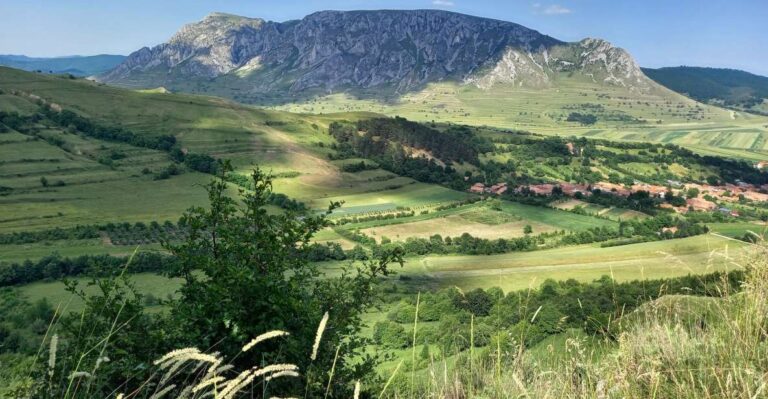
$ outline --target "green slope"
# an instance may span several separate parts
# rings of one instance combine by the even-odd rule
[[[734,69],[712,68],[680,66],[654,69],[644,67],[643,72],[649,77],[665,87],[703,102],[717,102],[732,106],[738,106],[748,109],[762,104],[764,99],[768,98],[768,77],[761,76]]]
[[[680,144],[703,153],[714,153],[725,149],[732,150],[732,156],[753,159],[768,159],[768,117],[730,110],[700,103],[660,86],[654,86],[647,94],[620,87],[601,84],[562,73],[551,88],[533,89],[507,85],[496,85],[487,90],[450,82],[432,84],[423,90],[394,99],[383,100],[359,99],[352,95],[336,94],[277,107],[282,110],[313,113],[369,111],[424,121],[438,121],[525,130],[538,133],[570,136],[574,135],[606,139]],[[596,115],[597,123],[590,125],[566,121],[571,113]]]
[[[28,115],[36,112],[40,101],[76,112],[106,126],[121,126],[141,135],[174,135],[184,150],[231,160],[238,173],[246,174],[257,165],[276,174],[275,190],[319,208],[325,207],[333,199],[342,198],[358,208],[349,212],[365,212],[370,205],[415,206],[462,199],[465,194],[398,176],[396,184],[376,177],[389,174],[381,170],[347,173],[341,171],[339,162],[330,162],[327,156],[332,138],[325,133],[325,128],[332,120],[360,118],[369,115],[349,113],[322,116],[300,115],[245,106],[217,98],[119,89],[84,80],[37,74],[0,67],[0,110]],[[167,154],[160,151],[100,140],[40,125],[32,135],[13,131],[0,135],[0,186],[11,188],[11,193],[1,197],[0,231],[15,231],[117,221],[123,222],[176,220],[187,207],[201,203],[205,198],[201,185],[210,180],[210,175],[189,171],[166,180],[153,180],[153,176],[172,162]],[[116,150],[125,156],[109,166],[99,163],[98,159]],[[54,184],[44,188],[41,183],[42,177]]]

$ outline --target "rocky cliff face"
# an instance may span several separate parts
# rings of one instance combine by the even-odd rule
[[[553,76],[562,71],[577,72],[606,84],[620,85],[641,91],[647,80],[628,53],[601,40],[588,39],[578,43],[565,43],[514,23],[434,10],[407,11],[357,11],[347,12],[325,11],[312,14],[301,20],[279,23],[218,13],[212,14],[201,21],[184,27],[166,43],[152,48],[143,48],[129,56],[124,63],[99,78],[104,82],[150,87],[163,86],[172,88],[185,82],[200,80],[235,79],[246,91],[299,93],[310,90],[329,92],[351,89],[377,89],[399,93],[415,90],[431,82],[453,80],[486,88],[496,84],[543,86],[552,84]]]

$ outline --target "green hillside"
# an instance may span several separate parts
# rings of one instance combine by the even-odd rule
[[[748,110],[759,111],[765,99],[768,99],[768,77],[761,76],[738,70],[732,69],[693,67],[682,66],[653,69],[644,67],[643,72],[652,79],[670,89],[705,103],[718,103],[733,107],[738,107]]]
[[[632,91],[621,87],[595,83],[586,79],[561,75],[551,88],[529,88],[498,84],[486,90],[469,85],[450,83],[431,84],[423,90],[384,100],[358,99],[352,95],[336,94],[302,102],[281,106],[276,108],[293,112],[316,113],[370,111],[390,115],[399,115],[413,120],[446,122],[525,130],[543,134],[587,137],[626,141],[672,143],[688,147],[702,153],[715,155],[730,150],[730,156],[756,160],[768,158],[768,117],[730,110],[699,103],[660,86],[655,86],[648,92]],[[596,122],[587,124],[568,120],[573,113],[595,116]]]
[[[176,137],[183,150],[231,160],[238,173],[247,173],[256,165],[273,172],[277,191],[318,207],[324,207],[331,199],[343,195],[351,206],[394,204],[408,206],[462,199],[463,194],[375,170],[358,173],[344,173],[340,167],[344,162],[328,160],[330,138],[321,131],[330,121],[340,118],[356,118],[362,115],[302,116],[244,106],[215,98],[122,90],[85,81],[29,73],[0,67],[0,110],[30,115],[36,112],[41,101],[79,114],[105,126],[118,126],[147,137],[170,135]],[[145,149],[71,133],[64,129],[45,123],[25,133],[12,131],[3,135],[0,150],[4,154],[0,168],[0,186],[8,187],[12,192],[0,198],[6,211],[0,222],[0,229],[7,231],[106,222],[176,220],[183,210],[205,198],[198,186],[211,179],[209,175],[190,170],[168,179],[156,180],[157,176],[173,162],[163,151]],[[118,158],[105,163],[104,156]],[[52,183],[44,188],[41,178]],[[384,186],[399,187],[383,191]]]

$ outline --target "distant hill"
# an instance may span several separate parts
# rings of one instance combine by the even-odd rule
[[[714,68],[679,66],[681,67],[666,67],[657,69],[643,68],[643,72],[649,77],[664,86],[679,93],[687,95],[699,101],[713,103],[721,103],[725,105],[742,107],[747,109],[758,105],[768,98],[768,77],[761,76],[739,70]]]
[[[6,66],[29,71],[39,71],[47,73],[69,73],[76,76],[90,76],[102,73],[113,68],[124,60],[126,56],[118,55],[105,55],[85,56],[76,56],[45,58],[28,57],[21,55],[0,55],[0,65]]]

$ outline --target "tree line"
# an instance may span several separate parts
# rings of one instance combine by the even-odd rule
[[[592,227],[584,230],[569,232],[562,231],[548,232],[535,235],[528,233],[521,237],[489,239],[473,236],[467,233],[454,237],[435,234],[428,238],[410,237],[401,242],[392,242],[383,236],[380,243],[372,237],[355,230],[337,228],[333,230],[342,237],[366,247],[373,253],[386,249],[398,248],[408,255],[445,254],[486,255],[539,250],[568,246],[601,242],[610,244],[605,246],[627,245],[632,243],[683,238],[707,233],[710,229],[705,225],[693,222],[667,214],[661,214],[654,217],[621,221],[617,228],[607,227]],[[313,260],[319,261],[328,260],[340,260],[359,256],[361,249],[343,251],[339,247],[331,251],[318,248]],[[333,254],[324,259],[319,254],[323,253]]]
[[[494,350],[501,345],[502,352],[516,340],[530,347],[550,336],[572,328],[582,329],[591,336],[597,334],[614,340],[621,330],[621,324],[617,321],[643,304],[665,295],[677,294],[703,296],[722,296],[724,292],[733,293],[740,291],[745,271],[734,271],[728,273],[718,272],[700,276],[691,275],[674,278],[620,282],[605,276],[591,282],[582,282],[572,279],[562,281],[546,280],[536,289],[505,293],[500,288],[476,289],[466,292],[454,287],[421,294],[418,306],[418,316],[419,324],[417,345],[437,345],[442,354],[452,354],[469,348],[471,334],[476,347],[491,346]],[[374,324],[373,338],[378,344],[393,349],[407,348],[413,344],[412,326],[416,316],[416,299],[413,295],[391,294],[387,320]]]
[[[52,281],[70,277],[86,276],[93,277],[102,277],[113,276],[119,273],[129,258],[107,255],[84,255],[72,258],[62,256],[55,253],[35,261],[27,260],[23,262],[5,263],[0,263],[0,287],[21,285],[39,281]],[[166,254],[147,252],[140,252],[133,256],[130,263],[130,273],[136,273],[149,272],[164,273],[172,269],[178,260],[174,257]]]

